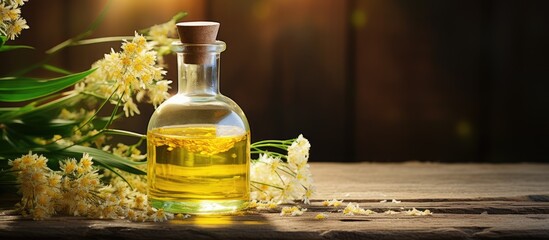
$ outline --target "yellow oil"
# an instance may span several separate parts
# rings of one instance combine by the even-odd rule
[[[162,208],[166,211],[177,213],[206,214],[213,213],[229,213],[237,211],[243,208],[249,199],[249,140],[249,132],[237,127],[229,126],[203,125],[185,125],[175,127],[154,129],[148,132],[147,136],[148,148],[148,195],[149,201],[153,207]]]

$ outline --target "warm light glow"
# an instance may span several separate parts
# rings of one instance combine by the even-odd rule
[[[364,10],[360,9],[355,9],[352,13],[351,17],[351,21],[352,25],[356,28],[361,28],[365,26],[367,22],[367,16]]]

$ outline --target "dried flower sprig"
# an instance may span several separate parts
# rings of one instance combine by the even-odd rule
[[[81,84],[77,85],[77,89],[83,92],[95,95],[105,99],[109,99],[115,104],[121,101],[126,116],[132,116],[140,113],[134,99],[139,102],[143,100],[145,96],[148,96],[148,101],[155,106],[157,106],[169,97],[168,89],[171,81],[162,79],[166,72],[160,67],[156,67],[156,53],[141,34],[135,33],[133,40],[123,42],[121,52],[116,52],[113,50],[102,59],[93,64],[92,67],[98,69],[88,76]]]
[[[252,160],[251,169],[251,198],[256,201],[265,202],[285,203],[297,200],[302,200],[306,205],[310,203],[310,198],[314,192],[313,179],[307,162],[309,157],[309,151],[311,146],[308,140],[301,135],[297,139],[285,140],[269,140],[256,142],[251,145],[252,154],[259,154],[259,159]],[[287,155],[279,151],[287,151]],[[275,151],[268,150],[273,148]]]
[[[173,43],[179,41],[179,39],[177,36],[176,26],[176,22],[188,14],[185,12],[180,12],[173,17],[167,22],[161,24],[155,25],[144,31],[147,34],[151,44],[157,53],[158,63],[160,66],[164,66],[164,60],[163,56],[168,54],[173,53]]]
[[[148,34],[158,32],[147,30],[141,35],[87,39],[102,21],[108,8],[106,6],[89,27],[82,33],[61,43],[46,51],[47,58],[15,70],[7,76],[1,76],[0,102],[29,103],[25,106],[1,107],[0,122],[0,144],[8,147],[0,149],[0,170],[0,176],[8,176],[1,179],[4,184],[15,184],[14,179],[6,169],[8,160],[18,157],[30,151],[47,156],[53,163],[68,157],[77,157],[86,151],[100,164],[109,169],[118,169],[138,174],[146,174],[143,170],[137,168],[138,164],[127,161],[114,153],[121,150],[115,142],[111,148],[108,144],[111,135],[123,135],[137,138],[137,146],[144,142],[145,135],[111,128],[113,123],[123,115],[129,116],[140,113],[136,103],[141,101],[151,103],[156,106],[168,97],[169,81],[164,79],[165,70],[159,66],[156,51],[158,44],[149,40],[154,37]],[[118,41],[124,40],[121,51],[112,51],[86,71],[74,73],[48,63],[50,57],[71,46]],[[21,10],[12,10],[19,7],[26,1],[20,0],[0,0],[2,7],[2,19],[19,14]],[[6,44],[7,38],[4,33],[0,33],[0,52],[11,51],[31,46]],[[36,78],[26,76],[41,68],[62,76],[49,79]],[[115,104],[113,110],[105,114],[104,108],[109,102]],[[187,13],[178,13],[169,23],[181,19]],[[142,161],[144,155],[132,153],[128,158],[139,157]],[[75,90],[65,90],[76,84]],[[132,146],[131,150],[135,151],[138,147]],[[1,26],[6,26],[4,19]],[[159,28],[154,26],[149,29]]]
[[[128,219],[134,221],[163,221],[174,218],[173,214],[165,212],[161,209],[153,209],[148,205],[147,197],[144,193],[131,189],[125,182],[119,181],[112,182],[113,184],[106,185],[101,180],[102,176],[93,165],[93,160],[88,154],[84,154],[80,160],[68,159],[60,162],[60,171],[54,171],[47,167],[47,159],[41,155],[29,153],[19,158],[9,161],[9,165],[12,166],[11,170],[16,172],[17,180],[22,198],[18,204],[18,208],[24,216],[29,216],[36,220],[41,220],[59,214],[97,218],[116,219]]]

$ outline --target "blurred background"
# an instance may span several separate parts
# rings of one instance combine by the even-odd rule
[[[549,67],[549,1],[471,0],[314,0],[114,0],[105,20],[91,37],[132,35],[134,31],[167,21],[178,12],[186,11],[190,14],[182,20],[212,20],[222,23],[218,39],[225,41],[228,47],[221,57],[221,92],[239,103],[247,115],[252,131],[252,140],[295,138],[301,133],[312,143],[311,161],[381,161],[506,162],[549,161]],[[5,52],[0,67],[2,75],[18,66],[42,59],[44,51],[85,30],[106,4],[106,0],[30,0],[21,10],[30,27],[13,44],[35,45],[37,51]],[[72,71],[83,71],[113,48],[118,49],[121,43],[112,43],[72,47],[58,54],[51,62]],[[140,116],[120,121],[118,128],[144,133],[153,108],[143,104]],[[176,81],[175,56],[168,56],[168,79]]]

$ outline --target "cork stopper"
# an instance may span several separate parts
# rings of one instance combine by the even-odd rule
[[[210,44],[215,43],[220,24],[216,22],[200,21],[196,21],[192,22],[183,22],[177,23],[177,26],[180,39],[182,43],[197,44]]]
[[[216,43],[216,39],[220,24],[216,22],[202,21],[194,21],[192,22],[181,22],[176,24],[181,42],[184,44],[212,44]],[[193,47],[188,47],[184,58],[184,62],[188,64],[205,64],[208,60],[209,57],[207,51],[205,51],[205,47],[199,46]]]

